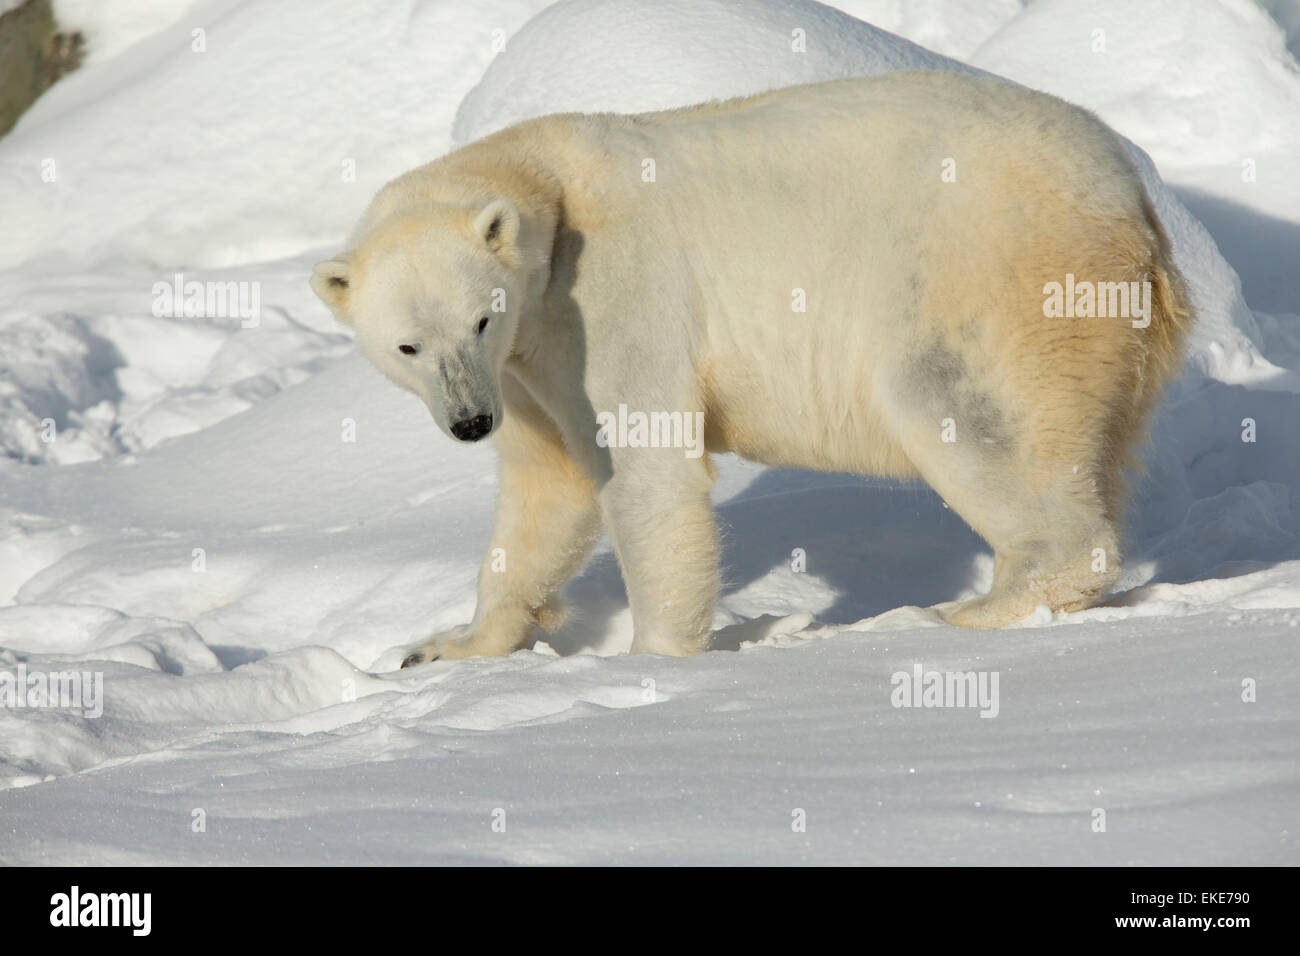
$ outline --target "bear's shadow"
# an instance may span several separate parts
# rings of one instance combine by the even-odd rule
[[[850,476],[771,468],[761,473],[741,492],[714,509],[722,536],[723,603],[734,597],[740,616],[785,615],[806,611],[822,625],[847,625],[901,606],[928,606],[988,585],[980,579],[979,556],[992,557],[988,546],[926,486]],[[605,546],[564,592],[575,613],[562,629],[544,639],[562,656],[601,646],[615,617],[627,612],[627,599],[616,557]],[[712,650],[734,650],[756,633],[744,623],[714,631]],[[763,592],[749,600],[742,592],[759,581],[765,581]],[[797,549],[801,551],[805,570],[797,571]]]

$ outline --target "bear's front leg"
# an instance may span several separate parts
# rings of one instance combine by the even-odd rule
[[[600,492],[601,507],[621,566],[632,612],[634,633],[631,652],[691,656],[707,649],[720,581],[718,537],[709,496],[712,480],[706,458],[685,458],[681,449],[627,448],[614,453],[614,475]]]
[[[586,562],[600,533],[600,513],[593,482],[568,453],[556,428],[535,405],[524,405],[522,396],[512,395],[518,404],[512,404],[494,440],[500,453],[500,488],[494,532],[478,575],[476,612],[472,623],[435,636],[406,655],[402,668],[436,659],[507,655],[527,644],[535,627],[554,631],[564,615],[556,593]]]

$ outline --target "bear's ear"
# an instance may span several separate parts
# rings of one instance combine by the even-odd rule
[[[349,305],[352,277],[351,256],[345,253],[335,259],[319,263],[314,268],[310,283],[312,289],[318,296],[334,313],[339,320],[346,324],[351,324]]]
[[[473,227],[474,231],[490,250],[497,253],[507,252],[513,249],[520,229],[520,219],[518,211],[512,203],[503,199],[497,199],[487,204],[476,216]]]

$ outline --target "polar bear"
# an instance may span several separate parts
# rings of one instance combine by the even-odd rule
[[[719,542],[710,506],[711,452],[730,451],[768,465],[926,480],[995,550],[995,579],[988,595],[939,610],[954,625],[991,629],[1021,620],[1042,604],[1058,612],[1085,608],[1103,597],[1118,575],[1126,466],[1162,384],[1176,372],[1192,312],[1164,232],[1119,138],[1093,115],[1060,100],[995,78],[936,72],[901,72],[794,87],[723,102],[648,114],[558,114],[520,123],[401,176],[381,189],[362,218],[349,251],[316,266],[310,284],[382,372],[425,402],[437,426],[458,441],[494,440],[500,456],[500,495],[472,623],[418,645],[404,662],[508,654],[561,621],[560,589],[585,563],[603,527],[610,535],[625,579],[634,625],[633,651],[686,656],[706,649],[719,585]]]

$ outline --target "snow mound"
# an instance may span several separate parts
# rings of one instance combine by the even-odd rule
[[[1255,309],[1296,311],[1294,270],[1300,237],[1293,222],[1300,217],[1300,180],[1294,174],[1294,158],[1300,150],[1300,69],[1286,48],[1282,27],[1248,0],[1223,0],[1190,4],[1168,0],[1097,0],[1084,6],[1064,0],[1040,0],[1000,30],[969,59],[973,65],[1067,98],[1097,112],[1116,130],[1142,145],[1189,209],[1208,226],[1242,280],[1247,300]]]
[[[632,0],[560,0],[533,18],[514,36],[459,105],[452,136],[458,146],[520,121],[553,112],[644,112],[745,95],[777,87],[904,69],[948,69],[977,72],[837,10],[809,0],[776,0],[740,5],[723,0],[669,0],[649,5]]]
[[[84,645],[76,660],[46,653],[17,660],[10,651],[0,652],[0,669],[18,677],[78,673],[91,691],[76,701],[79,706],[93,701],[94,707],[27,705],[0,708],[0,734],[7,744],[0,754],[0,789],[30,785],[59,775],[112,765],[148,753],[153,760],[173,749],[202,748],[214,733],[309,733],[329,730],[352,721],[355,701],[392,688],[392,683],[361,673],[332,650],[306,646],[258,660],[228,674],[193,631],[179,622],[139,621],[94,608],[43,608],[42,626],[57,628],[55,644],[73,641],[68,629],[100,635],[91,641],[104,645],[131,635],[129,643],[89,648]],[[0,629],[16,622],[18,608],[0,614]]]
[[[52,603],[36,606],[19,605],[0,609],[0,646],[10,651],[39,653],[44,660],[57,655],[82,660],[126,663],[152,670],[179,675],[222,671],[220,660],[187,623],[162,619],[132,618],[113,609],[90,605],[63,605]]]
[[[44,293],[50,309],[0,309],[0,456],[30,463],[71,464],[146,450],[166,440],[205,428],[311,376],[324,362],[349,350],[352,340],[325,315],[308,322],[294,317],[304,312],[310,296],[296,270],[264,266],[255,272],[227,271],[224,278],[258,284],[262,301],[252,328],[236,317],[152,314],[151,282],[143,276],[121,289],[105,288],[104,282],[80,279],[64,283],[56,294]]]
[[[1030,0],[837,0],[827,4],[879,28],[906,38],[919,45],[947,56],[965,59],[1004,24],[1019,14]]]
[[[1117,131],[1142,144],[1167,179],[1203,170],[1217,170],[1220,179],[1205,184],[1217,191],[1231,189],[1244,200],[1265,194],[1258,181],[1264,179],[1270,199],[1286,198],[1289,212],[1300,211],[1300,186],[1290,168],[1257,168],[1255,180],[1242,181],[1242,162],[1282,148],[1293,154],[1300,145],[1300,72],[1286,49],[1284,33],[1277,23],[1249,0],[1222,0],[1192,4],[1171,0],[1093,0],[1084,6],[1067,0],[1038,0],[984,43],[968,60],[978,67],[1071,100],[1097,112]],[[1242,110],[1242,97],[1249,96],[1253,109]]]

